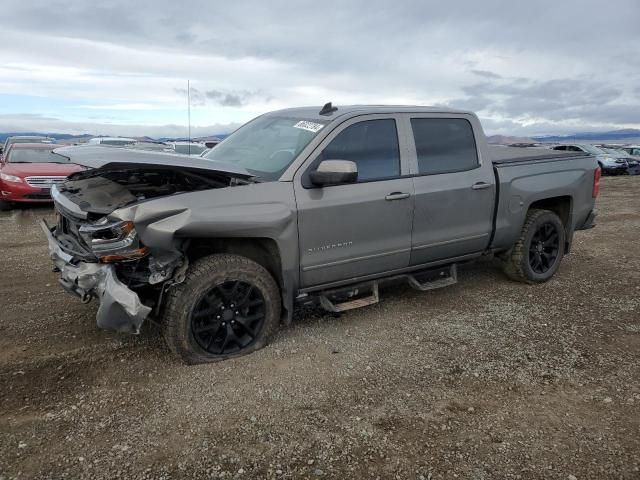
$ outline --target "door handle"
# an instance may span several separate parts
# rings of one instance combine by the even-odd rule
[[[478,183],[473,184],[471,188],[475,190],[479,190],[489,188],[492,186],[490,183],[482,182],[478,182]]]
[[[386,196],[385,195],[385,200],[390,201],[405,199],[410,197],[409,193],[398,192],[394,192],[390,194]]]

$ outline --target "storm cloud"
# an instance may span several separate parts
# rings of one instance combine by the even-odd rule
[[[408,1],[392,3],[376,0],[307,2],[269,1],[222,2],[105,0],[99,4],[78,0],[20,1],[10,0],[3,2],[4,23],[0,37],[0,114],[33,114],[95,129],[95,115],[103,115],[106,123],[124,128],[146,127],[150,135],[165,125],[184,124],[187,78],[191,81],[192,121],[199,127],[240,123],[268,110],[298,105],[369,103],[402,103],[453,106],[477,110],[490,133],[551,133],[576,129],[604,129],[640,127],[640,60],[636,54],[640,43],[640,4],[635,0],[604,1],[470,2]]]

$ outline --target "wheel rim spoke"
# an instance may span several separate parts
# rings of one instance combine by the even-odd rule
[[[244,294],[238,299],[237,304],[240,307],[252,306],[247,304],[251,296],[254,291],[254,289],[253,285],[249,285]],[[262,301],[260,298],[259,302],[262,303]]]
[[[194,327],[194,333],[199,333],[197,334],[208,332],[217,331],[219,328],[219,324],[215,324],[209,323],[210,324],[205,324],[199,327]],[[211,336],[215,336],[215,332],[214,334]]]
[[[534,273],[543,274],[550,270],[556,263],[558,257],[560,237],[556,225],[550,222],[546,222],[541,224],[531,237],[531,242],[529,246],[529,264]]]
[[[221,346],[221,351],[224,352],[227,347],[232,343],[237,343],[240,339],[235,333],[231,324],[227,323],[226,325],[225,334],[223,342]]]

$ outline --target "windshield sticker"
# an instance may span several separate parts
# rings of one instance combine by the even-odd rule
[[[294,125],[292,127],[302,129],[316,133],[324,127],[324,125],[308,121],[300,121]]]

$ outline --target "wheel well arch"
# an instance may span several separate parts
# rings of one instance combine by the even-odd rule
[[[189,240],[185,253],[190,262],[206,256],[218,253],[234,254],[243,256],[252,260],[264,267],[274,278],[280,289],[283,289],[283,279],[281,257],[279,249],[276,241],[270,238],[261,237],[253,238],[239,238],[230,237],[226,238],[197,238]]]
[[[566,229],[570,223],[572,208],[572,196],[556,196],[558,197],[553,197],[542,199],[535,201],[529,205],[529,210],[534,209],[543,209],[552,211],[560,218]]]
[[[572,227],[572,213],[573,197],[566,195],[568,196],[563,196],[551,197],[535,201],[529,205],[529,210],[534,209],[542,209],[552,211],[559,217],[565,228],[565,251],[568,253],[571,247],[573,230]]]

